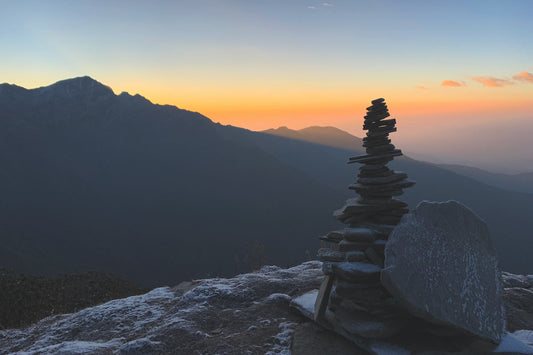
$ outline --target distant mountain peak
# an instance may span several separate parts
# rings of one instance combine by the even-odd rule
[[[270,129],[262,131],[264,133],[294,139],[305,141],[313,143],[350,150],[362,150],[362,141],[361,139],[342,130],[331,126],[312,126],[297,130],[293,130],[285,126],[281,126],[276,129]]]
[[[49,86],[33,89],[43,93],[53,93],[57,95],[69,97],[84,96],[89,96],[93,97],[98,96],[115,96],[113,90],[109,87],[88,76],[83,76],[59,81]]]

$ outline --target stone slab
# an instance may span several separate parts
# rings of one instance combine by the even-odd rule
[[[346,240],[353,242],[372,242],[384,234],[368,228],[345,228],[343,231],[343,235]]]
[[[501,340],[504,332],[504,320],[500,274],[496,254],[491,242],[486,224],[468,208],[456,201],[433,203],[424,201],[420,203],[413,212],[404,216],[401,222],[392,232],[386,245],[385,254],[385,267],[381,274],[382,283],[393,296],[414,315],[428,321],[455,327],[484,339],[497,343]]]
[[[315,303],[314,310],[314,320],[317,321],[323,318],[326,311],[331,291],[334,281],[334,277],[327,275],[324,279],[319,290]]]
[[[320,248],[318,251],[318,258],[323,261],[331,261],[336,262],[343,261],[345,258],[345,253],[337,250],[333,250],[329,248]]]
[[[354,157],[349,158],[349,163],[365,163],[373,160],[377,160],[397,156],[401,156],[402,154],[401,150],[397,149],[393,150],[384,154],[376,155],[366,155]]]
[[[394,173],[384,177],[359,177],[357,181],[361,184],[365,184],[376,185],[393,183],[399,181],[403,180],[407,178],[407,174],[399,172]]]
[[[351,242],[346,240],[342,240],[338,245],[339,247],[339,251],[343,252],[358,251],[363,251],[367,248],[373,245],[373,243],[371,242]]]
[[[339,263],[332,263],[332,268],[335,275],[344,280],[356,282],[363,282],[369,280],[379,279],[379,276],[381,269],[379,266],[373,264],[361,262],[343,262]]]
[[[363,261],[367,260],[366,255],[363,251],[352,251],[344,253],[346,254],[346,261],[351,262]]]

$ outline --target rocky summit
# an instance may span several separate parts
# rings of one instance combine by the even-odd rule
[[[228,279],[214,278],[181,283],[177,286],[157,288],[145,294],[115,300],[71,314],[55,315],[23,329],[0,330],[0,354],[242,354],[292,354],[296,355],[371,354],[400,354],[405,352],[390,352],[391,348],[381,344],[375,344],[371,351],[364,350],[340,336],[323,328],[291,309],[289,303],[299,300],[300,304],[312,310],[314,297],[299,297],[310,290],[318,288],[324,278],[321,262],[311,261],[288,269],[272,266],[264,266],[260,271],[239,275]],[[499,352],[533,354],[533,276],[503,273],[504,303],[507,316],[507,328],[514,330],[503,337]],[[423,342],[424,338],[405,338],[406,342]]]

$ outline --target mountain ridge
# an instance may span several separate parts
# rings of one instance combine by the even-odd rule
[[[332,127],[313,126],[297,130],[292,130],[285,126],[275,129],[271,129],[260,131],[262,133],[300,140],[313,143],[350,150],[362,152],[362,139],[345,131]],[[480,168],[457,164],[448,164],[428,162],[428,161],[416,159],[417,160],[440,167],[466,177],[472,178],[480,182],[499,188],[519,192],[533,193],[533,172],[529,172],[514,174],[507,174],[491,172]],[[340,132],[335,135],[328,136],[328,132],[332,132],[331,128]],[[312,131],[311,135],[308,131]],[[317,131],[323,131],[318,133]]]
[[[224,276],[246,271],[255,264],[265,262],[287,266],[299,263],[319,248],[318,236],[341,226],[331,217],[332,211],[341,207],[346,199],[355,195],[346,188],[355,179],[357,168],[346,164],[348,157],[358,153],[357,148],[348,150],[214,123],[203,115],[168,105],[156,105],[143,98],[129,95],[97,95],[87,102],[85,95],[49,97],[50,100],[13,100],[2,90],[0,96],[0,193],[3,197],[0,207],[0,258],[5,266],[24,272],[38,272],[49,274],[104,269],[147,286],[154,286],[217,274]],[[418,184],[402,198],[413,207],[421,200],[460,200],[473,209],[487,221],[505,268],[512,272],[526,272],[533,267],[529,256],[528,211],[533,210],[533,198],[528,195],[504,191],[431,165],[403,157],[393,162],[394,167],[407,172]]]
[[[0,137],[0,165],[5,167],[0,177],[0,190],[4,199],[0,209],[0,254],[3,265],[24,272],[51,274],[99,269],[106,269],[145,285],[159,285],[207,275],[216,272],[226,276],[249,268],[246,243],[263,245],[266,260],[283,265],[303,260],[310,244],[304,239],[332,226],[329,214],[335,199],[324,186],[249,143],[228,140],[221,136],[216,124],[203,115],[170,106],[155,105],[130,95],[95,96],[88,103],[84,95],[65,96],[13,101],[3,90],[0,97]],[[315,215],[318,222],[305,223],[306,214]],[[323,201],[321,207],[311,203],[318,200]]]
[[[297,130],[292,130],[285,126],[281,126],[276,129],[271,129],[260,131],[262,133],[300,140],[312,143],[321,144],[348,150],[363,149],[362,139],[337,128],[330,126],[312,126]]]

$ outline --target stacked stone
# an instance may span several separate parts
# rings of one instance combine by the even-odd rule
[[[363,140],[367,155],[350,158],[348,163],[362,163],[356,182],[348,187],[359,194],[358,198],[349,199],[342,208],[334,212],[334,216],[348,226],[342,230],[331,232],[321,239],[330,243],[330,247],[319,249],[319,257],[323,262],[323,271],[327,275],[315,306],[315,318],[320,319],[326,311],[326,305],[334,314],[337,320],[347,332],[366,337],[378,337],[389,336],[401,328],[406,319],[405,312],[395,305],[394,298],[381,286],[380,273],[384,263],[384,250],[388,236],[404,214],[408,212],[407,204],[392,197],[403,194],[403,189],[412,186],[414,182],[407,180],[407,174],[389,169],[386,164],[402,154],[401,150],[395,148],[388,136],[392,132],[396,132],[396,119],[386,119],[390,116],[384,98],[372,101],[372,106],[368,107],[363,128],[369,131]]]

